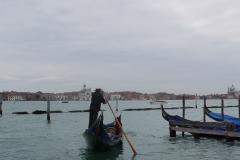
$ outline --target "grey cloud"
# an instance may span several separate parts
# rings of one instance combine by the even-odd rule
[[[0,75],[0,82],[4,83],[15,82],[19,79],[18,78],[6,75]]]
[[[226,92],[226,86],[234,83],[238,89],[239,77],[235,70],[240,67],[238,61],[239,57],[239,38],[240,32],[238,19],[239,15],[239,2],[218,0],[208,1],[148,1],[144,0],[136,1],[115,1],[105,0],[100,2],[96,1],[16,1],[2,1],[0,8],[0,18],[1,22],[0,31],[0,47],[1,51],[0,68],[0,74],[15,78],[15,83],[10,86],[4,86],[6,90],[12,90],[16,87],[20,86],[26,90],[44,90],[52,92],[68,91],[80,89],[84,81],[90,88],[101,87],[109,91],[132,90],[151,93],[161,91],[180,93],[185,92],[195,93]],[[60,83],[62,87],[55,87]]]

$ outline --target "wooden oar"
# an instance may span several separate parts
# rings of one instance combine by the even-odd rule
[[[109,107],[111,110],[115,118],[115,119],[120,127],[120,128],[122,131],[129,144],[131,148],[134,153],[134,155],[137,155],[137,153],[133,146],[129,140],[123,129],[118,120],[112,109],[112,108],[109,103],[108,100],[106,100],[106,98],[103,92],[102,91],[102,95],[103,95],[109,106]]]

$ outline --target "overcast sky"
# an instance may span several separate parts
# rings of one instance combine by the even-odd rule
[[[163,92],[179,94],[221,94],[226,93],[228,88],[233,84],[238,91],[240,87],[240,4],[240,0],[203,0],[199,1],[193,0],[120,0],[70,0],[66,1],[58,0],[0,0],[0,91],[26,91],[35,92],[40,91],[57,93],[61,92],[80,91],[84,84],[93,90],[98,87],[108,92],[119,91],[134,91],[144,93],[152,93]]]

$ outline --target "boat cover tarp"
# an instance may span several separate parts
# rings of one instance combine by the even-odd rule
[[[233,122],[235,127],[235,132],[240,132],[240,118],[232,117],[234,116],[224,115],[224,122]],[[205,113],[211,118],[217,121],[222,121],[222,114],[210,111],[209,108],[208,110],[207,108]],[[223,130],[223,128],[217,128],[215,129]]]
[[[108,140],[112,140],[113,142],[114,138],[113,139],[114,135],[112,133],[111,136],[107,133],[104,131],[103,131],[100,136],[102,138]]]

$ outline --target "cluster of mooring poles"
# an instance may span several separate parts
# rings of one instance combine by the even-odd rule
[[[185,120],[185,95],[183,95],[182,103],[183,103],[182,117],[182,121],[178,121],[172,120],[169,121],[169,125],[170,137],[176,137],[176,131],[178,131],[182,132],[182,136],[184,137],[184,132],[188,132],[192,134],[193,134],[194,138],[198,138],[200,134],[201,135],[206,135],[221,136],[225,136],[227,142],[231,142],[235,139],[233,138],[240,138],[240,133],[236,132],[234,132],[234,123],[232,122],[224,122],[224,101],[225,100],[221,99],[221,108],[222,122],[224,123],[210,122],[206,122],[206,116],[205,112],[206,104],[206,97],[204,96],[203,116],[203,122],[197,121],[189,121]],[[200,127],[211,128],[217,127],[226,128],[226,131],[210,130],[205,129],[201,129]],[[240,97],[239,95],[238,103],[239,119],[240,117]]]

